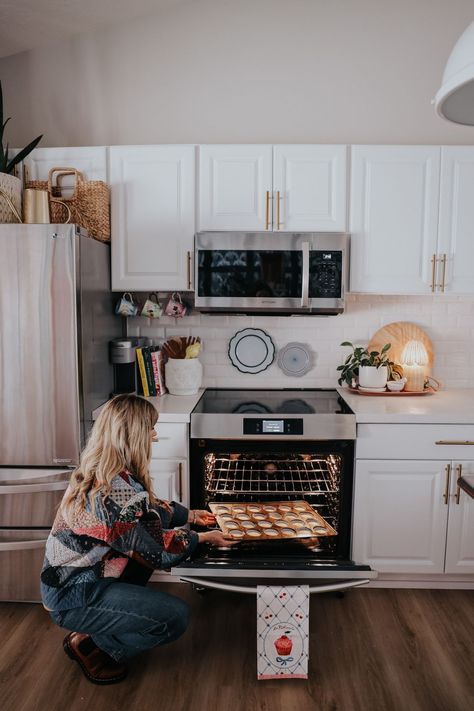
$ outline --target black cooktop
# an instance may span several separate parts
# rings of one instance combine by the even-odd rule
[[[244,390],[238,389],[206,389],[203,395],[195,408],[193,413],[222,414],[264,414],[268,413],[285,415],[296,414],[352,414],[351,410],[335,390],[313,389]]]

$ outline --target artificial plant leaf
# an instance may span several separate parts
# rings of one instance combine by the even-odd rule
[[[6,167],[6,171],[4,172],[10,173],[15,165],[16,165],[26,158],[33,149],[37,146],[41,139],[42,139],[43,135],[40,135],[32,141],[15,156]]]

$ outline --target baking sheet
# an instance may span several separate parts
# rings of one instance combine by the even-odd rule
[[[305,500],[297,501],[281,501],[240,503],[216,502],[210,503],[209,507],[216,516],[217,522],[224,534],[232,535],[240,540],[251,541],[285,540],[331,536],[338,534]]]

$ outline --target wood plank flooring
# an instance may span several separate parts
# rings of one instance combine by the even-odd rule
[[[61,643],[65,632],[54,625],[40,605],[0,603],[0,708],[4,711],[139,711],[430,711],[471,711],[474,707],[474,593],[470,591],[369,589],[349,591],[343,599],[330,594],[311,597],[309,680],[256,681],[256,605],[254,597],[227,593],[211,592],[201,596],[185,585],[163,585],[162,589],[187,599],[193,610],[193,618],[186,635],[172,645],[154,650],[133,660],[127,680],[120,685],[100,687],[88,683],[77,666],[64,655]]]

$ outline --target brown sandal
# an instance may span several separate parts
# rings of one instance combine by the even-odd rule
[[[87,679],[93,683],[102,685],[118,683],[122,681],[126,676],[127,670],[125,666],[115,660],[97,646],[89,635],[75,632],[71,632],[65,638],[63,642],[63,647],[65,652],[70,658],[78,663]]]

